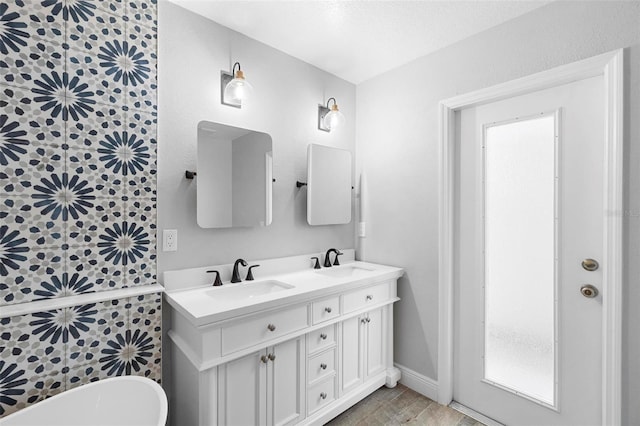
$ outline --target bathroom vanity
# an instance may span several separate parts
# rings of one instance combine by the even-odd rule
[[[345,250],[341,266],[313,270],[308,255],[261,261],[254,280],[235,284],[227,284],[232,265],[165,272],[166,299],[171,308],[171,326],[168,334],[171,341],[170,412],[174,425],[267,425],[323,424],[383,385],[394,387],[401,374],[393,365],[393,303],[397,301],[397,280],[403,273],[403,269],[353,260],[353,250]],[[210,269],[220,270],[225,285],[212,287]]]

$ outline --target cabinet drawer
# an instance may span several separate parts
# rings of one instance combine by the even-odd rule
[[[335,349],[332,349],[310,358],[308,364],[308,373],[307,375],[309,384],[315,381],[324,377],[335,375]]]
[[[235,323],[222,327],[221,332],[221,344],[222,354],[225,355],[247,347],[259,344],[267,341],[307,327],[307,306],[303,305],[295,308],[254,316],[249,319]]]
[[[339,304],[339,296],[334,297],[315,302],[313,302],[312,307],[312,316],[314,325],[330,319],[338,317],[340,315]]]
[[[309,387],[307,392],[308,410],[308,414],[310,415],[324,406],[335,400],[335,376],[329,378],[326,380]]]
[[[388,299],[389,297],[389,282],[357,290],[356,290],[343,296],[344,297],[343,302],[344,313],[352,312],[359,309],[364,308],[368,305],[372,305],[380,303]]]
[[[333,324],[318,330],[308,333],[307,338],[307,346],[309,354],[316,352],[322,349],[330,346],[335,343],[335,324]]]

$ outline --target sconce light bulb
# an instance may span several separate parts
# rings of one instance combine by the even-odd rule
[[[332,130],[344,124],[345,118],[343,114],[339,111],[338,106],[334,104],[329,112],[325,116],[323,120],[324,124],[328,129]]]
[[[244,104],[250,97],[252,93],[253,89],[252,85],[246,80],[242,71],[238,70],[235,75],[235,78],[230,81],[225,87],[224,94],[224,99],[231,102],[236,103]]]

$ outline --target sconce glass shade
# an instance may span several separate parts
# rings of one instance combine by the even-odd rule
[[[345,116],[339,111],[338,106],[334,104],[329,112],[324,116],[323,120],[324,126],[330,130],[332,130],[344,124],[345,120]]]
[[[235,74],[235,77],[231,81],[227,83],[224,89],[224,101],[235,104],[244,104],[248,98],[249,99],[253,91],[253,86],[246,80],[242,71],[238,70]]]

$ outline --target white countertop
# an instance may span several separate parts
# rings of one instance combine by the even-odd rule
[[[165,295],[169,304],[196,326],[201,326],[241,315],[258,312],[314,298],[319,298],[377,282],[401,277],[405,271],[401,268],[358,261],[350,261],[338,266],[317,270],[312,268],[299,271],[274,274],[260,277],[254,281],[245,281],[235,284],[225,283],[218,287],[200,285],[194,288],[171,290],[167,288]],[[247,297],[226,297],[224,290],[239,286],[256,284],[270,280],[279,282],[292,287],[269,293]],[[351,276],[338,276],[324,275],[345,273],[356,267],[356,273]],[[187,282],[183,287],[189,287]]]

